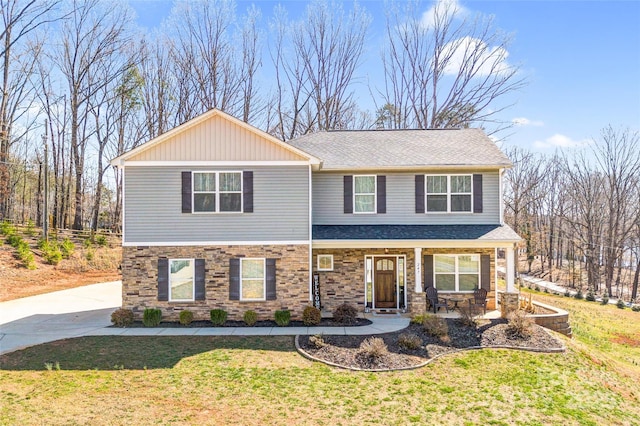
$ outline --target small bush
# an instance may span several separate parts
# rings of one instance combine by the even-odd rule
[[[564,297],[570,297],[571,295],[570,291],[568,290],[566,290],[564,294]]]
[[[321,320],[321,310],[313,306],[308,306],[304,309],[302,318],[303,322],[306,326],[314,326],[320,324]]]
[[[594,302],[596,299],[595,295],[592,291],[588,291],[585,297],[586,302],[587,301]]]
[[[108,240],[106,236],[104,235],[97,235],[94,240],[96,244],[100,247],[106,247],[108,244]]]
[[[279,326],[285,326],[289,325],[291,316],[291,314],[289,310],[277,310],[274,315],[276,324]]]
[[[16,233],[16,229],[10,221],[4,220],[0,226],[0,233],[1,233],[6,236],[12,235]]]
[[[427,314],[419,314],[415,315],[411,318],[410,323],[415,324],[422,324],[424,320],[425,315],[429,315]]]
[[[603,295],[603,296],[600,303],[603,305],[607,305],[609,302],[609,297],[605,295]]]
[[[7,237],[6,242],[10,245],[15,248],[19,248],[18,247],[23,240],[19,235],[15,234],[9,234]]]
[[[636,312],[640,312],[640,304],[636,304],[632,305],[631,310],[632,308],[632,311]]]
[[[540,291],[540,287],[536,284],[534,288],[535,290],[535,291],[539,292]]]
[[[476,315],[482,312],[480,308],[474,308],[467,306],[459,306],[460,317],[458,318],[458,322],[464,326],[469,327],[475,328],[477,325]]]
[[[448,327],[446,321],[442,318],[438,317],[435,315],[428,314],[424,316],[422,325],[425,332],[430,335],[436,337],[442,337],[448,334]]]
[[[40,239],[38,243],[38,247],[42,250],[44,260],[48,263],[52,265],[57,265],[62,259],[62,253],[56,241],[48,241],[44,239]]]
[[[415,350],[420,348],[423,344],[422,339],[418,336],[412,333],[403,333],[398,336],[398,345],[404,349],[409,350]]]
[[[143,313],[143,324],[147,327],[155,327],[159,325],[161,321],[162,315],[162,311],[159,309],[150,308],[146,308]]]
[[[93,247],[91,246],[89,246],[86,250],[85,257],[87,261],[93,261],[93,260],[95,256],[95,251]]]
[[[60,251],[61,249],[62,256],[64,259],[68,259],[72,255],[75,250],[75,246],[73,242],[67,237],[62,242],[60,246]]]
[[[325,346],[326,346],[326,342],[325,342],[322,334],[317,334],[309,337],[309,341],[316,349],[320,349]]]
[[[181,325],[188,326],[193,322],[194,316],[193,312],[192,312],[188,310],[184,310],[180,312],[179,317],[179,321]]]
[[[549,291],[547,287],[544,287],[544,293],[549,293]]]
[[[249,326],[253,326],[256,324],[257,320],[257,314],[254,310],[249,310],[244,313],[243,318],[244,322]]]
[[[21,260],[26,268],[32,270],[36,269],[35,259],[34,255],[29,246],[22,238],[16,235],[12,235],[7,239],[12,241],[10,243],[16,250],[17,258]]]
[[[518,310],[511,313],[508,317],[507,332],[511,337],[518,338],[522,338],[526,339],[531,335],[532,329],[534,322],[532,318],[527,316],[525,311]]]
[[[347,303],[343,303],[336,308],[333,313],[333,318],[337,323],[344,324],[355,324],[357,316],[357,312],[356,308],[352,305]]]
[[[383,339],[378,337],[369,337],[362,342],[360,346],[358,351],[359,355],[365,358],[370,361],[377,361],[384,357],[384,356],[388,354],[388,348]]]
[[[582,300],[584,298],[583,294],[581,290],[578,290],[576,294],[574,296],[575,299]]]
[[[29,237],[33,237],[36,236],[37,232],[35,228],[35,224],[34,223],[30,218],[27,222],[26,233]]]
[[[210,319],[213,325],[216,326],[223,326],[227,319],[227,312],[221,309],[214,309],[210,311]]]
[[[620,309],[624,309],[626,306],[624,302],[621,298],[619,298],[616,304],[616,307]]]
[[[116,310],[111,314],[111,321],[115,326],[120,327],[126,327],[130,325],[134,322],[134,316],[133,311],[129,309],[120,308]]]

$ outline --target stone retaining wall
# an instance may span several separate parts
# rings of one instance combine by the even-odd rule
[[[550,314],[537,314],[531,315],[536,324],[555,331],[570,337],[572,336],[572,330],[569,321],[569,313],[561,309],[548,305],[539,302],[533,301],[533,305],[540,306],[556,313]]]

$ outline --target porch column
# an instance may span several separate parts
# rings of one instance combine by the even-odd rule
[[[515,293],[515,262],[514,247],[510,246],[506,248],[506,293]]]
[[[414,252],[415,260],[414,258],[415,270],[415,293],[422,293],[422,272],[421,274],[422,267],[421,262],[422,264],[422,248],[414,248]]]

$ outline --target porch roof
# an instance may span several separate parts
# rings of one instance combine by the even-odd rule
[[[492,243],[503,242],[516,242],[522,239],[507,225],[314,225],[312,230],[313,240],[392,240],[460,240]]]

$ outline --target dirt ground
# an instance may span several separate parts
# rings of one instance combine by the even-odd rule
[[[26,269],[13,255],[13,248],[3,243],[0,247],[0,302],[40,294],[102,282],[120,280],[121,276],[115,261],[105,269],[97,269],[82,267],[78,267],[78,258],[82,253],[77,254],[76,259],[62,261],[59,265],[55,266],[44,263],[39,256],[35,256],[37,269],[33,270]],[[107,248],[97,249],[96,257],[101,256],[116,258],[120,255],[121,247]]]

